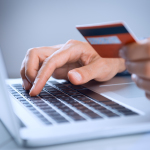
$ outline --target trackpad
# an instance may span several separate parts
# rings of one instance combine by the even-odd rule
[[[107,86],[107,90],[111,91],[117,94],[126,98],[132,98],[145,97],[145,95],[144,90],[139,89],[134,83],[127,83],[125,84],[113,85]]]

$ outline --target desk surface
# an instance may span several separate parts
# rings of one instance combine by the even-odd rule
[[[79,149],[86,150],[125,150],[150,150],[150,133],[143,133],[145,134],[141,134],[126,136],[116,137],[104,139],[100,139],[87,141],[72,143],[58,145],[46,147],[38,148],[34,148],[37,150],[49,150],[47,149],[54,150],[81,150]],[[25,148],[18,147],[0,121],[0,150],[10,150],[8,149],[15,150],[26,150],[27,148]],[[28,148],[29,149],[31,149],[32,148]]]

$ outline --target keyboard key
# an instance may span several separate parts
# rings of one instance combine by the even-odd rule
[[[65,94],[59,91],[53,91],[49,93],[55,96],[56,94],[56,96]]]
[[[56,99],[51,99],[49,100],[50,99],[46,100],[48,103],[53,104],[58,103],[58,100]]]
[[[44,89],[50,93],[53,92],[60,91],[58,90],[57,89],[52,87],[50,88],[45,87]]]
[[[58,119],[54,118],[57,123],[64,123],[69,122],[65,119],[58,118],[60,119]]]
[[[86,102],[85,100],[85,104],[87,104],[89,106],[94,108],[100,106],[99,104],[91,101],[87,102],[89,101]]]
[[[40,114],[38,110],[34,109],[36,110],[32,110],[32,113],[36,114]]]
[[[83,110],[87,108],[88,107],[86,107],[82,105],[80,106],[76,106],[76,109],[79,110]]]
[[[19,95],[20,96],[15,96],[16,99],[21,99],[23,97]]]
[[[63,90],[63,92],[71,96],[77,95],[80,94],[80,93],[76,91],[71,91],[69,90],[65,91],[67,90]]]
[[[70,100],[65,103],[72,104],[79,103],[75,100],[73,99]]]
[[[49,114],[57,112],[53,109],[49,108],[50,109],[42,109],[45,113]]]
[[[74,90],[68,87],[63,85],[62,87],[62,85],[60,86],[57,85],[56,87],[65,92],[66,90],[66,92],[69,91],[74,91]]]
[[[45,103],[34,103],[37,107],[46,106],[48,105]]]
[[[138,114],[126,108],[124,109],[120,110],[122,109],[118,110],[120,113],[121,113],[126,116],[131,115],[138,115]]]
[[[72,98],[66,95],[61,95],[63,96],[57,96],[57,98],[63,100],[64,101],[68,101],[66,100],[70,101],[68,100],[74,100]]]
[[[89,100],[86,100],[81,102],[90,106],[91,105],[92,106],[93,104],[94,106],[99,104],[96,103],[94,104],[93,101]]]
[[[67,85],[65,84],[70,84],[72,83],[68,80],[64,81],[60,84]]]
[[[44,110],[49,109],[50,109],[52,108],[48,105],[44,106],[39,106],[39,108]]]
[[[46,94],[48,95],[40,95],[40,97],[44,99],[47,98],[47,99],[50,98],[54,98],[54,96],[50,95]]]
[[[22,87],[21,84],[12,84],[13,87]]]
[[[85,96],[81,94],[80,95],[76,95],[72,96],[74,98],[81,101],[89,100],[90,99]]]
[[[72,119],[76,121],[82,121],[87,119],[82,118],[84,117],[78,116],[72,116]]]
[[[96,118],[94,119],[99,118],[103,118],[101,116],[95,113],[91,110],[85,107],[84,109],[80,109],[81,112],[85,114],[92,119],[93,119]]]
[[[114,105],[109,106],[111,105],[108,106],[111,107],[113,109],[119,110],[120,109],[124,109],[125,107],[118,104]]]
[[[117,105],[119,105],[115,102],[111,101],[107,101],[105,102],[101,102],[104,104],[108,106]]]
[[[54,101],[54,102],[58,100],[54,97],[47,97],[45,98],[41,98],[48,102]]]
[[[98,119],[103,118],[101,116],[93,112],[89,113],[86,113],[87,117],[88,116],[92,119]]]
[[[54,103],[52,104],[56,107],[62,106],[64,104],[60,103]]]
[[[99,112],[106,114],[111,113],[113,112],[107,109],[106,110],[104,109],[98,111],[101,111]]]
[[[53,81],[48,81],[48,83],[55,85],[60,84],[59,82]]]
[[[22,104],[29,104],[29,102],[27,101],[21,101]]]
[[[32,105],[28,103],[28,104],[23,103],[24,105],[25,106],[29,108],[30,107],[34,107]]]
[[[13,94],[14,97],[20,96],[20,94],[18,93]]]
[[[41,98],[37,97],[28,97],[29,100],[34,101],[42,101]]]
[[[105,115],[108,117],[118,117],[120,116],[114,113],[109,113]]]
[[[137,113],[133,112],[125,112],[123,113],[125,116],[132,115],[139,115]]]
[[[18,93],[14,90],[12,90],[10,91],[9,92],[14,95]]]
[[[91,106],[96,110],[100,110],[98,111],[105,110],[109,110],[104,107],[99,105],[100,106]]]
[[[57,113],[49,113],[46,115],[48,115],[54,120],[58,123],[68,122],[68,120],[67,120],[59,114]]]
[[[45,118],[41,118],[41,122],[42,121],[47,125],[51,125],[52,123]]]
[[[60,99],[61,97],[61,99],[65,98],[69,98],[71,97],[65,94],[61,94],[63,95],[57,95],[56,97]]]
[[[78,90],[79,92],[93,99],[99,101],[97,102],[101,102],[110,101],[110,100],[92,91],[88,89],[84,89],[82,90]]]
[[[37,110],[33,107],[29,107],[28,108],[30,111],[34,111]]]
[[[33,103],[36,104],[41,103],[45,103],[41,100],[29,100]]]
[[[70,85],[67,87],[71,87],[70,88],[78,90],[87,89],[86,87],[79,85]]]
[[[19,98],[21,99],[17,99],[21,102],[21,101],[25,101],[27,100],[23,98]]]
[[[51,111],[47,112],[47,115],[53,118],[55,116],[61,116],[58,112],[54,111],[49,112]]]
[[[122,112],[134,112],[126,108],[123,109],[120,109],[117,111]]]
[[[67,88],[67,86],[62,84],[54,84],[52,85],[58,88]]]

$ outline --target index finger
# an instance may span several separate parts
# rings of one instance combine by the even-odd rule
[[[123,58],[130,61],[134,61],[148,59],[150,58],[150,38],[148,39],[146,39],[141,41],[137,43],[130,44],[125,46],[119,51],[119,55]]]
[[[56,69],[64,65],[68,62],[73,62],[77,61],[82,53],[82,49],[76,46],[76,48],[74,48],[75,46],[71,42],[67,42],[66,45],[65,45],[59,50],[55,52],[45,60],[37,75],[34,84],[33,82],[33,86],[30,92],[30,95],[33,96],[38,95],[41,91],[45,85],[47,81],[50,77],[54,71]]]

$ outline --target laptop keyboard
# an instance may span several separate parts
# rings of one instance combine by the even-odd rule
[[[29,92],[29,91],[24,90],[21,84],[13,84],[12,87],[8,85],[8,88],[11,94],[30,111],[40,119],[44,124],[49,125],[57,123],[67,123],[77,121],[83,121],[97,119],[103,119],[108,118],[126,116],[133,115],[137,115],[139,114],[111,100],[92,91],[83,86],[79,85],[74,85],[69,82],[59,83],[55,81],[48,81],[43,89],[39,95],[34,97],[30,97]]]

